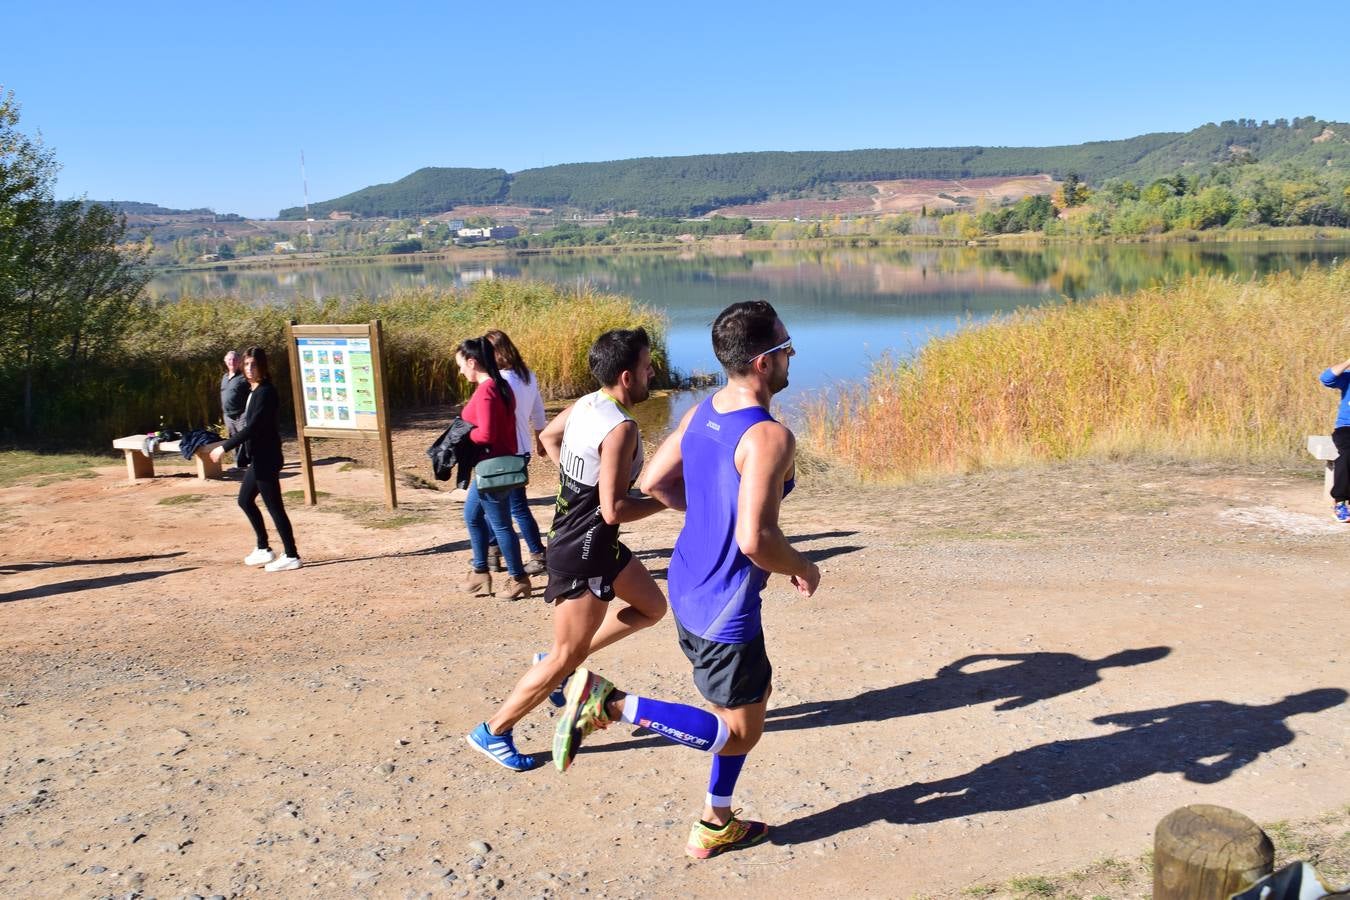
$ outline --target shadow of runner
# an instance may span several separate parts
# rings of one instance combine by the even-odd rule
[[[133,583],[178,573],[196,570],[195,565],[169,570],[119,574],[94,578],[72,580],[5,593],[0,593],[0,603],[35,599]]]
[[[118,564],[127,564],[178,557],[184,555],[186,551],[177,551],[168,553],[111,558],[58,560],[27,563],[8,563],[0,562],[0,575],[6,575],[58,567]]]
[[[1170,655],[1170,647],[1158,646],[1121,651],[1098,660],[1089,660],[1070,653],[1044,652],[971,654],[941,668],[933,678],[865,692],[848,699],[814,701],[767,710],[765,732],[769,732],[879,721],[967,706],[1007,697],[995,710],[1015,709],[1091,686],[1101,680],[1100,670],[1111,667],[1128,666],[1156,661]],[[643,738],[641,732],[633,734],[636,740],[588,748],[589,753],[659,746],[667,743],[659,738]],[[986,661],[1006,661],[1011,664],[972,672],[962,671],[968,667]]]
[[[1283,721],[1290,716],[1323,711],[1344,703],[1349,695],[1341,688],[1321,688],[1289,696],[1273,704],[1252,706],[1222,701],[1199,701],[1156,709],[1106,715],[1091,720],[1097,724],[1122,726],[1125,730],[1099,737],[1049,742],[994,759],[965,774],[929,783],[913,783],[851,800],[826,811],[804,816],[775,828],[771,841],[791,845],[823,839],[876,821],[904,824],[930,823],[992,811],[1022,809],[1143,779],[1154,774],[1177,773],[1193,783],[1215,784],[1264,753],[1293,742],[1295,734]]]
[[[1101,669],[1137,665],[1162,659],[1171,652],[1169,647],[1157,646],[1122,651],[1095,661],[1072,654],[1059,652],[993,653],[969,655],[939,669],[934,677],[906,684],[864,692],[852,698],[810,702],[767,710],[766,732],[831,725],[868,722],[957,708],[1007,698],[993,709],[1003,711],[1025,707],[1050,698],[1086,688],[1101,681]],[[996,668],[963,671],[982,662],[1009,662]]]

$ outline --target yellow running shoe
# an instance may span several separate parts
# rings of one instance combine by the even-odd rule
[[[614,690],[614,685],[606,679],[582,667],[578,667],[568,680],[566,688],[566,701],[556,726],[553,744],[553,756],[556,767],[561,772],[565,772],[572,762],[584,738],[596,730],[607,728],[611,721],[605,706],[609,697]]]
[[[769,834],[769,826],[762,822],[741,820],[737,817],[742,810],[734,810],[732,818],[723,829],[714,829],[700,821],[693,826],[686,848],[686,855],[699,859],[707,859],[724,852],[747,848],[764,842]]]

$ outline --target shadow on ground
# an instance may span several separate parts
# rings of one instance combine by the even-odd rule
[[[766,731],[779,731],[828,725],[859,723],[927,713],[1001,700],[993,709],[1000,711],[1022,708],[1047,699],[1086,688],[1101,681],[1101,669],[1137,665],[1159,660],[1170,654],[1170,647],[1158,646],[1122,651],[1099,660],[1085,659],[1073,654],[1056,652],[992,653],[969,655],[939,669],[934,677],[906,684],[864,692],[851,698],[815,701],[768,710]],[[970,667],[989,662],[1007,663],[998,667],[967,671]]]
[[[879,821],[901,824],[929,823],[994,811],[1023,809],[1140,780],[1156,774],[1179,774],[1192,783],[1209,784],[1221,781],[1263,754],[1293,742],[1296,734],[1284,721],[1289,716],[1321,712],[1346,702],[1347,691],[1337,688],[1323,688],[1292,695],[1269,705],[1248,705],[1219,700],[1191,702],[1162,708],[1105,715],[1092,720],[1095,724],[1120,726],[1123,730],[1097,737],[1049,742],[1002,756],[961,775],[928,783],[915,783],[870,794],[778,826],[770,839],[779,844],[813,842]]]
[[[1100,670],[1110,667],[1137,665],[1162,659],[1170,653],[1170,647],[1159,646],[1120,651],[1096,661],[1068,653],[1044,652],[969,655],[941,668],[934,677],[901,685],[867,691],[850,698],[814,701],[776,708],[771,705],[767,713],[766,732],[873,722],[1002,700],[994,709],[1005,710],[1028,706],[1036,702],[1089,687],[1101,680]],[[651,738],[595,747],[590,753],[664,745],[663,739]],[[997,668],[966,671],[969,667],[989,662],[1007,662]]]
[[[30,600],[134,583],[173,574],[196,570],[196,566],[165,570],[119,574],[94,578],[70,580],[6,593],[0,593],[0,603]]]
[[[467,539],[455,541],[415,550],[393,553],[356,557],[345,557],[334,559],[319,560],[314,562],[306,561],[303,566],[310,568],[387,559],[412,558],[430,556],[445,553],[465,551],[472,549]]]
[[[110,558],[56,560],[27,563],[10,563],[0,562],[0,575],[9,575],[60,567],[83,566],[115,564],[129,564],[148,561],[174,558],[184,555],[185,551],[177,551],[168,553]]]

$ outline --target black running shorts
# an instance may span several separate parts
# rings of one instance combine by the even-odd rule
[[[695,683],[703,697],[711,703],[721,707],[730,708],[758,703],[767,695],[771,681],[772,669],[766,650],[762,631],[750,642],[739,644],[722,643],[703,638],[687,630],[675,616],[681,648],[693,666]]]
[[[547,570],[547,583],[544,596],[546,603],[576,598],[588,592],[604,602],[610,602],[615,596],[613,584],[619,573],[626,567],[633,557],[632,552],[623,543],[617,543],[617,555],[602,573],[587,576],[555,572],[550,566]]]

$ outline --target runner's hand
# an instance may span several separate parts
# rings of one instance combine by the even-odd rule
[[[819,585],[821,574],[819,568],[813,563],[809,563],[810,569],[806,576],[794,575],[789,578],[793,586],[803,598],[811,597]]]
[[[223,457],[225,452],[223,448],[219,446],[212,449],[209,454],[212,461],[216,463],[219,463]]]

